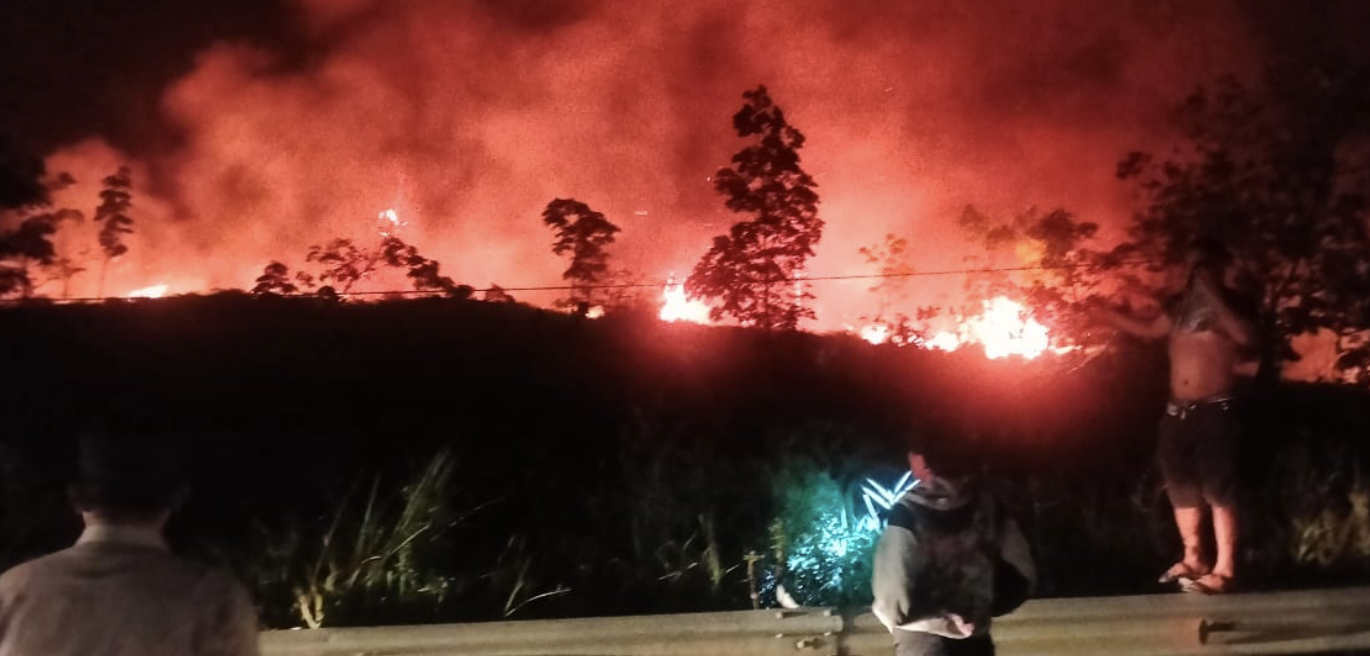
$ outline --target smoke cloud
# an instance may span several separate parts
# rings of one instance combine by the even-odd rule
[[[185,138],[169,151],[135,163],[99,143],[84,143],[51,155],[48,166],[94,184],[121,162],[134,164],[137,230],[131,251],[110,273],[109,293],[165,282],[176,292],[248,287],[269,260],[300,266],[308,247],[335,237],[371,238],[378,212],[393,207],[408,224],[401,235],[455,279],[478,287],[558,284],[565,264],[553,255],[539,212],[554,197],[574,197],[623,227],[612,257],[653,282],[688,273],[711,241],[739,218],[726,210],[708,179],[746,144],[730,128],[743,91],[762,83],[808,139],[802,163],[817,178],[827,228],[810,275],[873,273],[856,251],[890,233],[909,238],[919,270],[957,268],[969,252],[954,223],[966,203],[1003,218],[1030,207],[1071,209],[1082,218],[1117,228],[1131,214],[1133,191],[1114,178],[1115,163],[1126,150],[1169,144],[1169,111],[1189,90],[1219,74],[1250,72],[1259,50],[1236,2],[1163,2],[891,0],[712,0],[631,2],[551,0],[300,0],[298,7],[311,54],[301,62],[242,43],[218,43],[201,52],[191,72],[164,90],[161,119]],[[816,284],[821,328],[838,328],[875,309],[865,281]],[[911,304],[938,303],[949,283],[928,278],[910,286]],[[548,303],[555,294],[515,294],[522,300]],[[93,207],[95,189],[68,189]]]

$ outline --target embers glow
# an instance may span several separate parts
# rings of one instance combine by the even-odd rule
[[[709,306],[701,302],[688,299],[682,284],[677,283],[670,277],[663,291],[663,304],[659,313],[660,320],[669,322],[684,321],[702,324],[710,323]]]
[[[160,284],[133,290],[127,294],[127,298],[160,298],[164,296],[168,290],[168,285],[164,284]]]

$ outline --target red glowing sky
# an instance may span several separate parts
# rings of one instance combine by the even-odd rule
[[[83,182],[58,196],[59,205],[94,207],[96,180],[124,162],[135,169],[137,230],[132,249],[110,272],[110,293],[166,282],[176,291],[247,287],[269,260],[300,264],[309,245],[337,236],[368,236],[378,211],[393,206],[410,225],[403,236],[458,280],[475,286],[556,284],[564,264],[553,256],[538,213],[555,196],[586,201],[624,229],[613,256],[652,281],[686,272],[735,217],[726,211],[707,179],[744,145],[729,129],[743,91],[762,82],[808,139],[803,165],[818,179],[827,228],[810,271],[814,275],[868,272],[855,250],[891,232],[911,238],[917,269],[955,268],[969,252],[958,241],[953,219],[968,202],[1002,216],[1030,207],[1067,207],[1085,219],[1119,227],[1132,210],[1132,190],[1114,179],[1114,164],[1129,149],[1167,147],[1169,109],[1199,83],[1225,73],[1248,74],[1270,47],[1269,32],[1242,2],[959,1],[852,0],[516,2],[425,0],[301,0],[284,6],[294,19],[289,48],[261,39],[206,40],[155,93],[152,116],[90,125],[152,125],[172,136],[143,149],[113,129],[93,129],[52,148],[49,170],[70,172]],[[835,327],[873,309],[863,282],[818,285],[821,326]],[[928,281],[909,288],[915,303],[934,303],[947,284]],[[72,286],[77,295],[93,293],[93,275]]]

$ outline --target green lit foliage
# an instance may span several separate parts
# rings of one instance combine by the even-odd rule
[[[864,525],[854,511],[848,492],[832,475],[815,464],[793,459],[779,470],[771,481],[776,507],[776,516],[770,524],[770,554],[776,563],[774,576],[796,602],[806,606],[825,605],[852,606],[870,603],[871,562],[879,533]]]

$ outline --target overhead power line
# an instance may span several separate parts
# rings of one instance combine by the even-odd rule
[[[894,273],[850,274],[815,276],[799,276],[780,278],[771,281],[755,280],[747,281],[753,283],[786,284],[800,282],[844,281],[957,275],[1099,268],[1097,265],[1081,264],[1048,266],[1043,265],[962,269],[947,269]],[[472,293],[505,292],[549,292],[593,289],[600,290],[662,288],[664,283],[611,283],[587,285],[551,285],[505,286],[494,285],[484,288],[472,288]],[[378,296],[442,295],[444,290],[423,290],[405,289],[376,291],[336,292],[341,297]],[[138,300],[142,297],[86,297],[63,299],[44,299],[64,303],[90,303],[117,300]],[[1141,266],[1159,264],[1156,260],[1119,261],[1117,266]],[[315,292],[283,295],[286,296],[316,296]],[[11,303],[24,299],[7,299]]]

